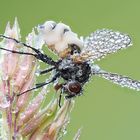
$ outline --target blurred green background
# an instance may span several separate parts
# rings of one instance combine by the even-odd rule
[[[131,35],[133,39],[133,47],[127,50],[121,51],[113,55],[110,55],[98,63],[102,68],[108,71],[115,72],[126,75],[130,76],[136,79],[140,79],[140,0],[71,0],[11,0],[0,0],[0,33],[3,33],[7,21],[13,22],[15,17],[17,17],[20,24],[21,29],[21,33],[23,37],[29,33],[33,27],[39,24],[43,23],[47,20],[61,21],[69,25],[73,30],[75,32],[79,34],[79,36],[86,36],[97,29],[102,28],[109,28],[120,31],[125,32]],[[82,132],[80,140],[140,140],[140,92],[138,92],[117,86],[103,79],[97,77],[93,77],[89,83],[85,87],[84,95],[76,99],[75,107],[71,115],[71,122],[68,128],[68,132],[65,137],[65,140],[71,140],[76,132],[78,128],[83,127]]]

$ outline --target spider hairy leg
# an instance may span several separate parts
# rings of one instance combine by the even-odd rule
[[[52,67],[47,69],[37,72],[42,75],[43,74],[45,74],[55,69],[55,67]]]
[[[36,57],[36,54],[29,53],[17,51],[7,49],[0,47],[1,50],[3,50],[13,53],[22,54],[27,55],[31,55]]]
[[[31,46],[24,43],[14,38],[8,37],[4,35],[1,35],[0,33],[0,38],[3,38],[7,39],[12,40],[18,44],[22,45],[33,50],[36,54],[31,54],[25,53],[25,55],[32,55],[36,57],[38,59],[50,65],[56,65],[56,63],[57,62],[53,61],[53,59],[49,57],[45,54],[42,54],[38,49],[31,47]],[[14,52],[16,51],[13,52],[12,50],[8,50],[7,48],[7,50],[3,48],[0,48],[1,49],[7,51],[11,51],[13,53],[23,54],[25,52],[21,53],[23,52]]]
[[[28,92],[42,87],[53,82],[59,77],[59,73],[55,74],[57,75],[53,75],[55,76],[50,80],[47,82],[40,83],[36,84],[36,86],[32,88],[21,93],[17,94],[17,96],[23,95],[23,94]]]

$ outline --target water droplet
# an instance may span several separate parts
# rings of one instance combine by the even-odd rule
[[[39,66],[38,64],[37,69],[40,69],[40,65]]]
[[[12,79],[10,83],[12,87],[13,86],[15,85],[15,81],[13,80]]]
[[[26,75],[22,75],[21,78],[24,78],[22,79],[26,78]]]
[[[44,52],[41,48],[40,52],[41,50],[41,53],[45,53]]]
[[[1,55],[0,60],[0,64],[4,63],[3,62],[3,57]]]
[[[5,91],[7,93],[10,91],[6,88]]]
[[[28,69],[28,65],[20,65],[20,69],[23,70],[27,70]]]
[[[7,53],[7,52],[3,50],[3,51],[0,52],[2,55],[8,54]]]
[[[34,89],[34,91],[38,91],[38,89]]]
[[[7,79],[8,81],[8,77],[9,78],[7,74],[5,74],[2,76],[2,80],[6,81]]]
[[[51,116],[53,112],[51,111],[53,110],[49,110],[46,112],[47,116]]]
[[[26,117],[25,113],[22,113],[20,116],[21,119],[24,119]]]
[[[12,113],[14,113],[14,114],[18,112],[19,111],[18,107],[14,107],[16,108],[12,109]]]
[[[35,75],[38,76],[40,75],[40,72],[38,71],[36,71]]]
[[[2,95],[4,96],[0,97],[1,98],[0,103],[0,108],[3,108],[4,109],[9,107],[10,105],[10,100],[7,100],[6,96]]]
[[[34,108],[38,106],[40,104],[36,103],[33,103],[32,106]]]

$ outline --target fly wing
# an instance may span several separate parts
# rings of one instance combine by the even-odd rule
[[[79,58],[83,60],[91,60],[93,61],[98,60],[102,58],[108,54],[114,53],[118,51],[119,50],[124,49],[132,45],[132,42],[130,37],[129,36],[129,35],[116,31],[114,31],[107,29],[100,29],[102,30],[98,30],[90,34],[90,36],[86,37],[84,40],[84,46],[82,50],[81,51]]]
[[[95,65],[93,66],[92,67],[92,74],[97,75],[110,81],[123,87],[125,87],[139,91],[140,91],[140,81],[132,79],[132,78],[125,76],[114,73],[103,71],[102,68],[101,70],[99,66]]]

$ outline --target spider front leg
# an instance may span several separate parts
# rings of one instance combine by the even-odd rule
[[[52,79],[47,82],[40,83],[36,84],[36,86],[30,89],[23,92],[19,94],[16,95],[18,96],[23,95],[23,94],[28,92],[42,87],[53,82],[60,76],[58,72],[57,74],[55,74],[52,78]]]
[[[31,47],[31,46],[24,43],[14,38],[8,37],[4,35],[0,35],[0,38],[3,38],[14,41],[15,42],[18,44],[23,45],[23,46],[31,49],[37,54],[28,53],[24,52],[20,52],[12,50],[10,50],[0,47],[1,50],[10,51],[8,52],[14,53],[27,55],[31,55],[44,62],[50,65],[56,65],[56,63],[53,59],[49,57],[45,54],[41,53],[38,49]]]
[[[43,74],[45,74],[55,69],[56,69],[56,67],[52,67],[47,69],[37,72],[42,75]]]
[[[31,55],[35,57],[36,57],[36,54],[23,52],[16,51],[7,49],[0,47],[1,50],[7,51],[13,53],[22,54],[27,55]]]

